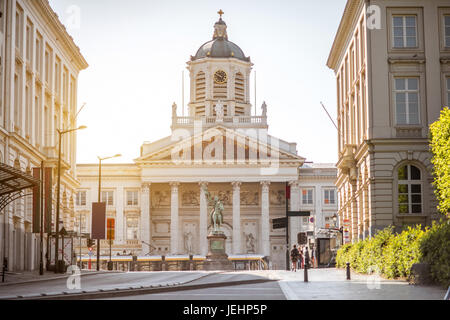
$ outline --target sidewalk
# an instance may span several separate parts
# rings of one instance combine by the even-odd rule
[[[70,274],[59,273],[55,273],[52,271],[44,271],[44,275],[40,275],[38,271],[21,271],[19,272],[6,272],[5,277],[5,282],[1,282],[2,273],[0,271],[0,287],[3,286],[30,283],[42,281],[47,281],[59,279],[63,279],[68,278]],[[100,271],[92,270],[81,270],[81,276],[90,275],[109,273],[121,273],[121,271],[108,271],[104,270]]]
[[[297,270],[297,272],[285,271],[270,271],[266,273],[268,277],[274,279],[280,279],[279,284],[285,295],[290,300],[443,300],[446,294],[446,290],[438,286],[427,286],[411,285],[404,280],[393,280],[387,279],[374,275],[364,275],[352,272],[351,275],[351,280],[346,280],[346,271],[342,269],[308,269],[308,282],[304,282],[304,270]]]

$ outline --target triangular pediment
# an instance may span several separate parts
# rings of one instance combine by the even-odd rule
[[[292,162],[302,165],[305,159],[294,153],[284,150],[281,147],[279,139],[266,135],[264,131],[258,131],[256,130],[244,132],[227,128],[222,126],[216,126],[194,135],[185,134],[187,135],[172,136],[172,143],[150,153],[146,154],[134,161],[139,164],[154,164],[158,163],[175,164],[217,164],[236,165],[246,164],[255,165],[267,164],[273,162]]]

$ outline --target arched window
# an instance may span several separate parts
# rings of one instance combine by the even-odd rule
[[[400,167],[397,172],[398,176],[398,214],[415,214],[422,213],[422,196],[423,192],[422,175],[421,170],[417,167],[413,165],[408,164]]]

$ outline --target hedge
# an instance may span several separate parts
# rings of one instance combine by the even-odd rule
[[[378,232],[374,237],[352,244],[348,244],[341,247],[338,251],[336,259],[336,268],[345,268],[348,261],[352,269],[360,273],[378,272],[388,278],[409,278],[412,265],[421,262],[426,262],[430,264],[432,273],[432,278],[436,281],[446,286],[450,285],[450,226],[449,221],[443,221],[439,224],[434,224],[432,228],[423,229],[420,225],[414,227],[410,227],[398,234],[393,233],[393,227],[389,227]]]
[[[443,214],[450,218],[450,109],[447,107],[442,110],[439,120],[433,123],[430,127],[430,149],[433,155],[431,160],[433,167],[435,194],[439,203],[438,208]]]

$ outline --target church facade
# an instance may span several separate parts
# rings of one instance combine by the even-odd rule
[[[103,164],[101,201],[107,203],[107,218],[114,227],[113,254],[154,255],[169,255],[192,254],[206,256],[208,249],[207,236],[211,229],[210,212],[206,190],[213,197],[217,196],[224,205],[224,222],[221,227],[227,238],[225,251],[229,254],[259,254],[267,257],[274,268],[284,268],[286,252],[286,229],[273,229],[272,220],[286,216],[286,186],[290,187],[289,211],[300,211],[303,203],[311,208],[312,214],[322,215],[322,208],[308,201],[302,203],[301,167],[305,166],[305,159],[298,154],[296,144],[271,136],[268,132],[268,107],[264,102],[259,115],[251,114],[252,106],[250,102],[250,75],[253,64],[240,47],[228,40],[227,24],[220,18],[214,27],[213,39],[203,44],[187,64],[191,79],[189,111],[188,116],[179,116],[176,103],[172,107],[172,135],[151,143],[143,143],[139,157],[131,164]],[[81,233],[90,233],[91,213],[91,203],[97,201],[98,187],[98,164],[78,164],[77,176],[81,183],[76,203],[76,213]],[[328,203],[328,215],[338,212],[334,187],[336,170],[332,165],[325,169],[317,167],[313,170],[332,170],[330,175],[310,175],[304,185],[314,189],[314,176],[319,180],[317,201],[322,204],[321,196],[325,189],[333,190],[333,203]],[[309,221],[290,224],[291,244],[297,243],[296,233],[304,230]],[[109,254],[108,241],[102,243],[102,254]],[[83,241],[81,250],[85,254],[87,249]]]

